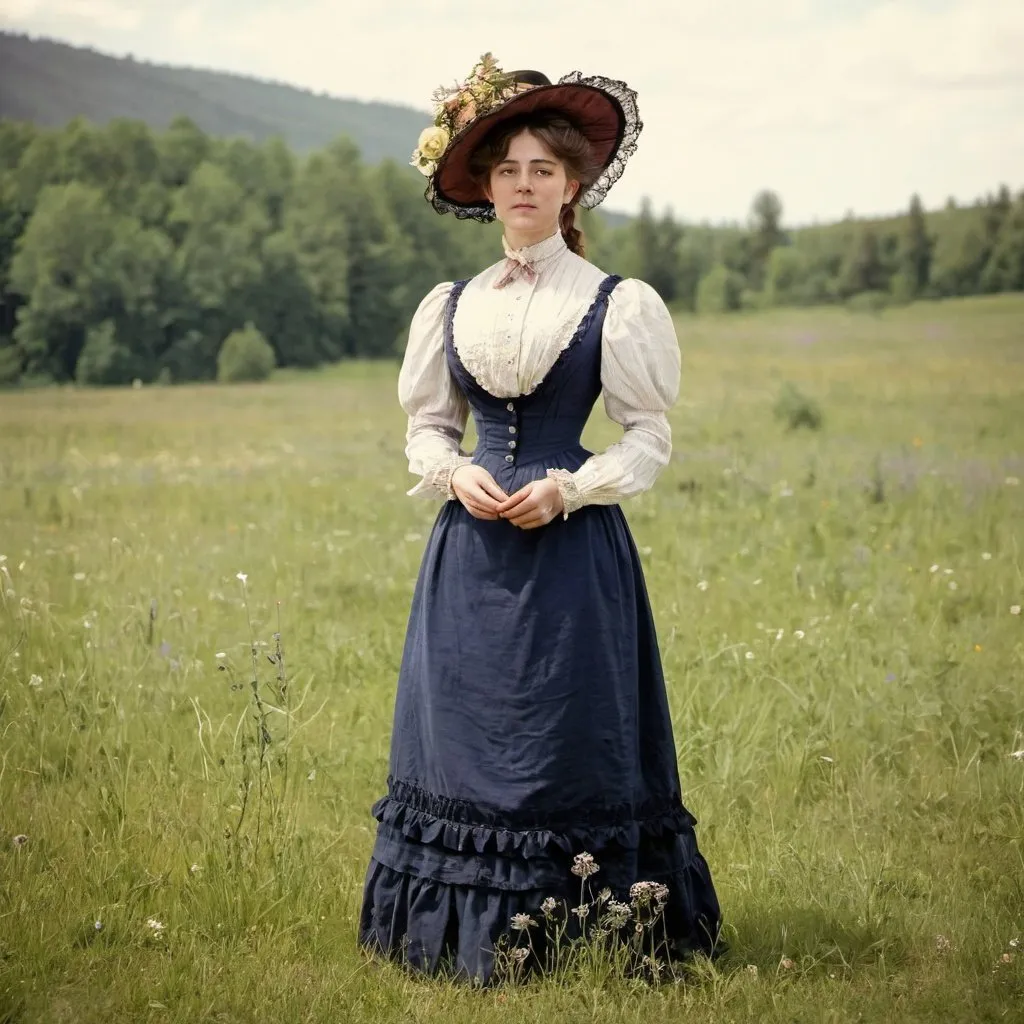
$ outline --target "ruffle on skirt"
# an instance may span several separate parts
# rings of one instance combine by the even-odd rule
[[[586,882],[588,900],[607,886],[619,900],[628,901],[629,888],[636,881],[661,882],[670,888],[663,927],[673,956],[715,952],[721,914],[708,867],[697,847],[693,817],[680,802],[660,813],[617,823],[584,824],[564,829],[510,829],[444,818],[422,805],[433,802],[434,810],[454,810],[439,799],[392,782],[391,793],[373,807],[380,824],[366,882],[360,926],[360,943],[428,974],[443,969],[484,984],[492,980],[497,943],[509,933],[512,916],[523,912],[541,921],[540,904],[550,896],[568,909],[580,903],[581,881],[570,872],[575,854],[590,852],[601,869]],[[413,806],[395,797],[397,792],[411,797],[421,806]],[[607,812],[590,817],[607,819]],[[466,808],[454,808],[463,817]]]

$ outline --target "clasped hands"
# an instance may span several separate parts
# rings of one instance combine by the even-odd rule
[[[501,489],[488,471],[481,466],[469,464],[458,467],[451,477],[451,487],[457,498],[473,517],[483,520],[505,519],[521,529],[532,529],[545,525],[562,512],[564,508],[560,492],[554,480],[545,478],[528,483],[510,496]]]

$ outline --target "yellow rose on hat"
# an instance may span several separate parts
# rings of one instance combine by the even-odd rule
[[[429,126],[422,131],[419,137],[417,148],[418,153],[426,160],[433,161],[440,159],[448,145],[450,138],[449,132],[442,126]]]

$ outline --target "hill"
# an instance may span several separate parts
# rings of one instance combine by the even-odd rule
[[[59,128],[77,115],[102,124],[118,116],[139,119],[156,129],[164,129],[176,115],[185,114],[210,135],[246,137],[256,141],[279,135],[301,153],[319,148],[343,133],[356,141],[366,161],[373,162],[388,157],[406,162],[428,114],[417,110],[385,103],[336,98],[287,85],[213,71],[162,66],[51,41],[0,32],[0,116]]]

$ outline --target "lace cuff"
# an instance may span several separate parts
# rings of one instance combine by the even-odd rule
[[[472,463],[472,458],[453,453],[431,467],[411,490],[407,491],[407,496],[434,498],[441,497],[447,500],[455,500],[456,496],[451,487],[451,480],[454,473],[460,466]]]
[[[584,506],[585,500],[577,484],[574,476],[570,471],[562,469],[547,469],[547,476],[555,481],[563,502],[563,519],[567,519],[569,514]]]
[[[472,464],[473,460],[472,457],[462,456],[453,456],[446,475],[445,484],[446,495],[448,500],[455,500],[458,498],[452,488],[452,478],[456,470],[462,466]]]

